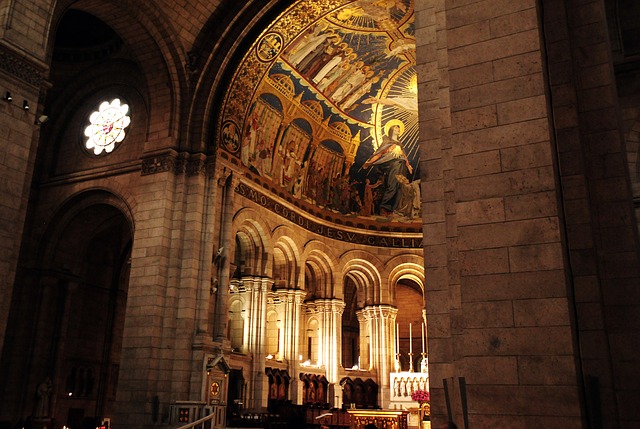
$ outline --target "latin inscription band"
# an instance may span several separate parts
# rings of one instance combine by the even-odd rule
[[[309,219],[279,203],[267,196],[241,182],[236,189],[236,193],[290,221],[302,228],[325,237],[355,244],[395,248],[422,248],[422,237],[385,237],[342,230],[337,228],[324,225]]]

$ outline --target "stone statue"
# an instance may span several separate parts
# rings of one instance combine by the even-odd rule
[[[36,418],[44,418],[49,417],[50,396],[52,391],[52,383],[51,379],[47,376],[40,384],[37,389],[37,394],[38,398],[36,406],[36,412],[35,414]]]

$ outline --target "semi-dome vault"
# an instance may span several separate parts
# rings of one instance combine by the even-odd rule
[[[245,169],[248,175],[316,215],[353,226],[386,225],[391,228],[417,228],[420,216],[418,124],[413,2],[409,0],[383,0],[296,2],[267,27],[243,58],[226,92],[218,126],[219,149]]]

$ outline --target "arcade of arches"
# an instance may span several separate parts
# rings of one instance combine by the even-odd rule
[[[413,390],[430,390],[433,426],[452,420],[467,428],[634,428],[640,421],[639,331],[640,295],[640,9],[632,0],[320,0],[181,1],[12,0],[0,5],[0,217],[0,428],[93,428],[107,421],[118,428],[171,428],[210,414],[212,427],[232,426],[248,413],[367,409],[411,410],[409,425],[418,425]],[[345,411],[331,425],[349,426]]]

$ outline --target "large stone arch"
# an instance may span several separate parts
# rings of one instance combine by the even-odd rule
[[[72,223],[75,218],[83,211],[90,207],[99,205],[112,207],[124,217],[129,228],[131,237],[134,235],[135,227],[134,213],[133,213],[131,201],[126,201],[120,196],[105,188],[93,188],[81,192],[72,196],[61,202],[59,206],[53,209],[52,217],[42,224],[46,226],[46,230],[42,230],[39,234],[42,245],[39,252],[44,266],[48,266],[54,261],[55,246],[51,243],[58,243],[62,238],[65,228]]]
[[[115,397],[109,394],[108,386],[117,381],[124,327],[124,317],[129,287],[130,261],[133,243],[134,223],[131,209],[123,199],[103,189],[95,189],[78,193],[59,204],[46,223],[46,230],[33,242],[28,244],[32,258],[24,261],[17,280],[23,286],[15,291],[12,309],[9,315],[9,337],[15,346],[4,355],[0,378],[3,382],[13,384],[16,376],[20,381],[14,384],[20,387],[8,393],[4,401],[9,410],[17,410],[21,407],[34,407],[37,398],[30,394],[45,380],[50,380],[49,415],[36,417],[64,416],[75,425],[82,424],[77,414],[70,413],[72,408],[83,409],[87,418],[111,414],[114,409]],[[25,403],[21,403],[20,396],[31,398]]]
[[[273,243],[269,233],[271,229],[263,221],[258,213],[252,209],[246,208],[239,211],[234,218],[233,235],[236,239],[232,254],[235,255],[236,267],[240,269],[239,262],[243,260],[246,268],[242,273],[254,276],[266,276],[270,277],[272,273],[272,265],[270,262],[273,256]],[[243,259],[237,260],[238,256]],[[240,248],[237,247],[239,242]]]
[[[381,303],[380,298],[380,292],[382,284],[382,279],[380,274],[380,270],[383,266],[382,262],[378,257],[371,253],[360,250],[356,250],[347,252],[341,256],[340,261],[342,266],[338,267],[344,277],[350,277],[357,286],[359,299],[363,301],[364,306],[377,304]],[[336,291],[337,297],[342,297],[344,292],[342,282],[337,285]]]
[[[357,368],[369,368],[371,357],[367,351],[369,347],[369,342],[373,340],[370,336],[371,320],[365,320],[364,313],[371,313],[363,309],[372,308],[380,304],[379,297],[381,282],[379,270],[383,265],[377,256],[369,252],[361,250],[346,251],[341,257],[339,270],[342,274],[342,281],[337,284],[337,297],[344,302],[345,310],[342,315],[341,335],[342,345],[341,354],[343,367],[348,369]]]
[[[420,257],[416,255],[402,255],[389,260],[383,273],[384,277],[386,274],[389,298],[393,300],[389,302],[395,302],[395,297],[393,293],[395,285],[402,279],[409,279],[419,286],[424,297],[426,289],[424,266]],[[424,308],[424,300],[422,306]]]
[[[149,3],[137,3],[129,5],[126,3],[104,2],[93,0],[67,1],[56,3],[56,8],[52,15],[52,28],[48,35],[47,52],[48,61],[51,62],[57,25],[66,11],[71,8],[83,11],[97,17],[113,29],[125,43],[126,47],[130,50],[135,61],[142,71],[145,81],[146,93],[155,95],[149,98],[149,126],[167,130],[167,134],[160,137],[159,142],[165,143],[164,138],[172,138],[179,142],[180,130],[179,126],[183,117],[188,97],[183,97],[187,87],[187,75],[184,66],[187,62],[186,55],[175,36],[176,32],[171,22]],[[167,100],[169,104],[169,115],[164,114],[167,110]],[[157,149],[157,147],[148,147],[144,149]]]
[[[253,2],[239,2],[232,0],[226,0],[223,7],[217,8],[208,19],[195,39],[191,53],[194,69],[198,70],[197,78],[188,127],[189,137],[197,145],[197,150],[205,152],[214,150],[217,145],[215,127],[215,119],[219,113],[220,103],[227,85],[235,71],[233,65],[238,63],[245,52],[265,27],[289,3],[281,0],[270,0],[258,6]]]
[[[298,288],[302,287],[299,283],[301,268],[301,258],[300,249],[292,237],[296,235],[291,228],[284,226],[278,226],[274,232],[272,237],[275,243],[273,259],[274,267],[274,280],[276,280],[276,287]],[[282,264],[285,271],[283,280],[284,284],[279,285],[275,275],[275,264]]]
[[[322,241],[312,240],[305,246],[303,254],[303,260],[305,265],[304,274],[304,283],[308,298],[335,298],[336,270],[337,260],[330,248]],[[308,279],[314,283],[311,289],[307,283]]]

